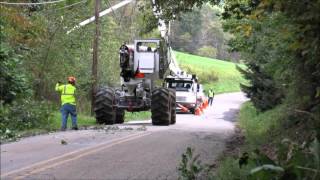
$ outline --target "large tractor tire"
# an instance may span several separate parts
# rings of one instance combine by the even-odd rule
[[[170,91],[171,109],[171,120],[170,124],[175,124],[176,122],[176,93],[174,89],[169,89]]]
[[[96,122],[99,124],[106,124],[110,125],[115,123],[115,119],[116,113],[114,107],[113,109],[113,105],[115,97],[115,93],[113,89],[111,88],[102,88],[96,93],[95,100],[95,107],[94,109],[96,117]]]
[[[171,102],[170,93],[169,89],[165,88],[158,88],[153,91],[151,99],[151,109],[152,117],[151,115],[153,125],[169,125],[171,121]]]
[[[116,114],[115,123],[118,124],[123,124],[124,122],[125,111],[122,109],[118,109],[116,110]]]

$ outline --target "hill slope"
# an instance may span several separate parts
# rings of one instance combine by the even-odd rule
[[[214,59],[203,57],[175,51],[176,57],[181,68],[186,71],[193,74],[197,74],[201,83],[204,85],[205,89],[212,87],[216,93],[233,92],[240,91],[240,87],[239,84],[245,82],[240,72],[236,68],[237,64],[225,61]],[[244,67],[243,64],[239,66]]]

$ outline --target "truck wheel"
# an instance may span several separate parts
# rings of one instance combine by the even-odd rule
[[[152,124],[155,125],[169,125],[171,120],[171,108],[170,93],[168,89],[164,88],[158,88],[153,91],[151,101]]]
[[[176,93],[174,89],[168,89],[170,90],[171,108],[171,120],[170,124],[175,124],[176,122]]]
[[[116,110],[116,114],[115,123],[118,124],[123,124],[124,122],[125,111],[122,109],[118,109]]]
[[[115,96],[114,90],[110,88],[102,88],[96,93],[95,98],[95,107],[94,109],[96,117],[96,122],[99,124],[114,124],[115,118],[115,111],[113,107],[113,104]]]
[[[190,111],[192,114],[195,114],[195,108],[191,108]]]

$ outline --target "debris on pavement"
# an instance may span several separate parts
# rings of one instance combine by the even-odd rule
[[[68,144],[66,140],[62,139],[61,140],[61,145],[67,145]]]
[[[125,130],[129,131],[134,130],[132,127],[125,127],[122,129],[120,130]]]
[[[145,125],[142,126],[138,128],[137,127],[137,131],[146,131],[147,129]]]

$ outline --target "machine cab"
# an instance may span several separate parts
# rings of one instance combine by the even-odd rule
[[[159,54],[160,40],[156,39],[149,39],[147,40],[135,40],[134,59],[134,69],[139,72],[141,73],[148,74],[152,74],[158,71],[159,71],[159,58],[160,60]]]

